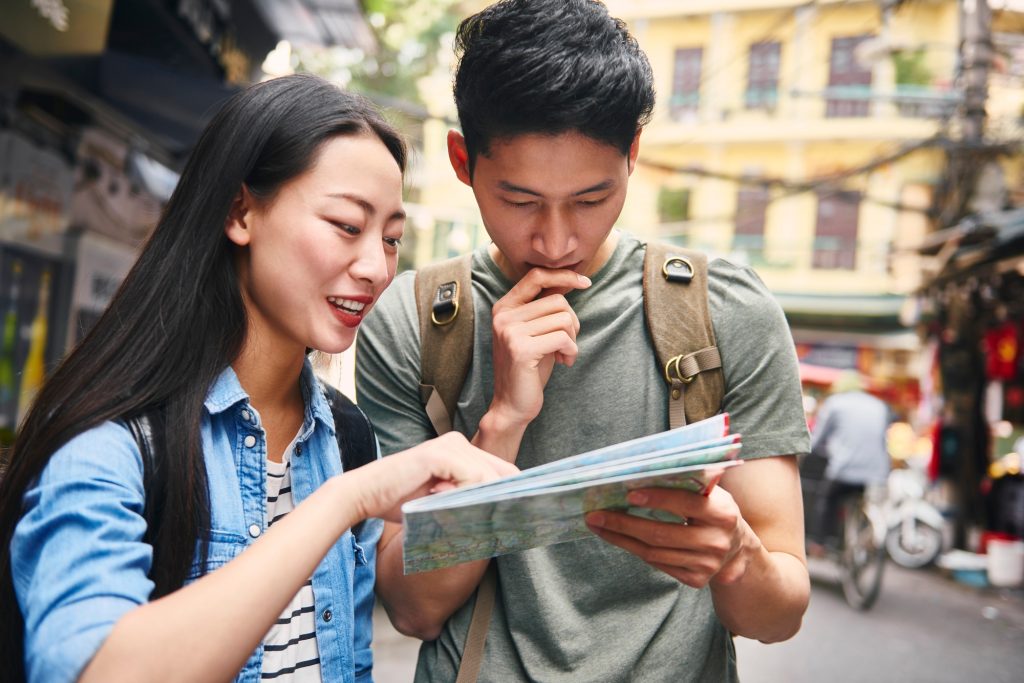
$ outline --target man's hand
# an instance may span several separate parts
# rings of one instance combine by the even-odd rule
[[[505,428],[525,428],[540,412],[543,402],[543,392],[556,362],[572,367],[578,353],[576,339],[580,326],[579,320],[564,296],[566,292],[591,286],[589,279],[570,270],[553,270],[533,268],[492,308],[493,340],[494,395],[489,411],[492,419]]]
[[[630,552],[654,567],[695,588],[701,588],[713,581],[722,584],[734,583],[743,577],[752,558],[760,551],[761,542],[743,518],[736,502],[726,490],[716,485],[707,496],[680,490],[659,488],[639,489],[630,493],[628,499],[631,505],[667,511],[687,520],[686,524],[649,520],[621,512],[606,510],[591,513],[586,516],[587,526],[601,538]]]

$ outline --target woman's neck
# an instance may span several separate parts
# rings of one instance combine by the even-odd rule
[[[254,352],[253,345],[247,344],[245,349],[235,360],[232,365],[240,384],[250,397],[250,402],[260,415],[267,440],[267,455],[272,460],[280,462],[285,449],[301,428],[304,416],[304,401],[300,380],[305,357],[305,353],[291,354],[271,354]]]

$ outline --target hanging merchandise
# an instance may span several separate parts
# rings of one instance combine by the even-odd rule
[[[1020,352],[1020,333],[1018,325],[1008,320],[987,332],[984,337],[983,342],[986,354],[986,375],[991,380],[1011,380],[1017,375],[1017,365]]]
[[[45,378],[45,355],[48,339],[48,326],[50,291],[52,275],[48,269],[43,272],[40,285],[38,302],[35,316],[29,330],[29,348],[23,372],[18,404],[19,410],[19,423],[30,407]]]

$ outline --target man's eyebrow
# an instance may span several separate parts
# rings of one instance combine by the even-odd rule
[[[614,180],[608,179],[597,184],[574,193],[573,196],[578,196],[610,189],[614,184]]]
[[[374,216],[377,212],[374,205],[362,197],[358,195],[350,193],[333,193],[328,195],[328,197],[345,199],[354,203],[361,207],[370,217]],[[389,217],[388,221],[400,219],[403,220],[407,217],[405,210],[398,210]]]
[[[529,195],[539,197],[543,196],[540,192],[512,184],[506,181],[499,181],[498,188],[504,191]],[[614,180],[608,179],[597,184],[573,193],[572,196],[578,196],[610,189],[614,184]]]
[[[498,184],[499,189],[509,192],[531,195],[531,196],[542,197],[543,195],[537,191],[515,185],[506,181],[500,181]]]

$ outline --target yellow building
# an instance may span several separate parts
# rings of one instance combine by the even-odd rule
[[[947,161],[941,140],[960,135],[956,124],[962,85],[957,79],[963,21],[958,0],[851,1],[846,0],[606,0],[611,14],[625,20],[652,63],[659,100],[651,124],[643,131],[640,160],[619,226],[637,235],[670,241],[753,265],[787,311],[801,352],[811,364],[860,367],[882,379],[911,375],[917,336],[898,324],[904,295],[917,287],[922,265],[914,248],[933,227],[927,214]],[[444,152],[445,122],[427,124],[418,182],[416,263],[464,251],[485,239],[469,190],[455,181]],[[993,30],[999,54],[990,83],[990,126],[1009,136],[1020,131],[1024,17],[1006,8],[1016,0],[994,0]],[[448,72],[423,85],[433,115],[454,120]],[[1003,169],[1011,190],[1021,184],[1019,163]],[[487,3],[469,2],[470,12]]]

